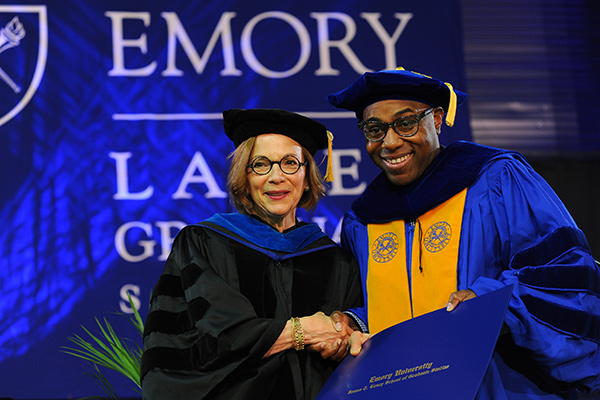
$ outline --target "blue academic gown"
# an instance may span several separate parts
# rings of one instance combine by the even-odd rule
[[[514,288],[505,320],[508,333],[500,336],[492,359],[479,390],[477,399],[487,399],[576,398],[575,388],[586,392],[600,388],[600,286],[599,269],[592,256],[586,239],[556,194],[518,153],[458,141],[443,149],[420,179],[407,187],[393,186],[382,173],[353,205],[343,222],[342,245],[353,253],[360,266],[366,306],[352,310],[356,317],[368,325],[368,311],[366,277],[369,252],[367,225],[395,220],[413,220],[468,187],[465,203],[457,264],[457,289],[472,289],[478,296],[514,283]]]

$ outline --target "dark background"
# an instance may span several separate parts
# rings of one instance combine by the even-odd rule
[[[597,2],[581,0],[517,1],[490,2],[482,0],[461,0],[463,23],[465,63],[473,139],[478,143],[517,150],[526,156],[532,165],[554,188],[586,235],[596,259],[600,257],[600,209],[599,205],[600,185],[600,130],[598,125],[600,78],[600,14]]]

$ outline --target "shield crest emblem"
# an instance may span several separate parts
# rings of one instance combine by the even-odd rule
[[[42,80],[46,65],[48,46],[48,32],[46,7],[41,5],[0,5],[0,127],[16,116],[29,102],[33,97]]]

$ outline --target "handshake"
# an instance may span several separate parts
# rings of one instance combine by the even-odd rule
[[[263,358],[269,357],[277,353],[291,349],[300,350],[306,350],[319,353],[323,359],[331,359],[339,362],[349,353],[355,356],[361,351],[362,346],[371,335],[362,333],[351,318],[339,311],[334,311],[329,317],[322,312],[318,312],[312,315],[288,320],[279,337],[269,350],[264,354]]]
[[[322,358],[340,361],[349,353],[354,356],[360,353],[363,344],[368,340],[371,335],[362,333],[351,318],[340,311],[334,311],[330,316],[326,316],[323,312],[318,312],[311,316],[300,318],[304,332],[305,342],[309,351],[318,352]]]

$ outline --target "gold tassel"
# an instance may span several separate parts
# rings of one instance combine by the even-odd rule
[[[451,127],[454,125],[455,115],[456,115],[457,103],[457,96],[451,84],[445,82],[445,84],[450,90],[450,97],[449,104],[446,117],[446,124]]]
[[[328,140],[327,159],[328,157],[327,162],[326,173],[324,178],[326,182],[332,182],[334,179],[332,160],[332,150],[333,134],[329,131],[327,131]]]
[[[456,114],[457,104],[457,96],[454,90],[452,84],[445,82],[443,83],[449,88],[450,94],[449,104],[446,116],[446,124],[451,127],[454,125],[455,118]],[[416,72],[412,71],[411,72],[428,78],[432,78],[430,76]],[[406,70],[402,67],[397,67],[396,70]]]

